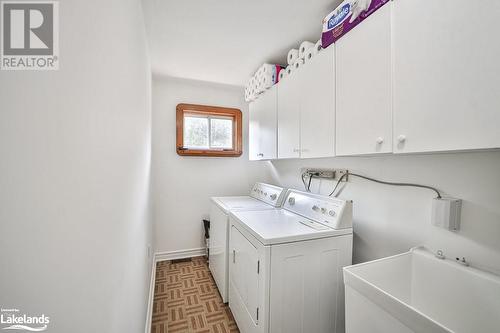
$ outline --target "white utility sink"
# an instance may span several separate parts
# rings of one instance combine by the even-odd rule
[[[409,332],[434,333],[454,332],[459,333],[485,333],[500,332],[500,277],[492,274],[459,264],[453,259],[439,259],[422,247],[413,249],[406,253],[344,268],[344,276],[346,303],[346,333],[405,333]]]

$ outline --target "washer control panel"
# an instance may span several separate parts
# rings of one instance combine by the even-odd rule
[[[340,199],[294,190],[288,190],[284,201],[283,208],[317,222],[335,229],[352,228],[352,201],[348,201]]]
[[[265,202],[275,207],[281,207],[283,199],[286,193],[285,189],[276,186],[263,183],[255,183],[251,191],[250,196],[257,199]]]

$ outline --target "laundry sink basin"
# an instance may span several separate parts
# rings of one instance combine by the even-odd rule
[[[436,333],[453,332],[457,333],[500,332],[500,277],[474,268],[465,266],[452,260],[435,258],[434,254],[423,248],[419,247],[402,254],[344,268],[344,276],[346,303],[346,333],[392,333],[405,333],[409,332]]]

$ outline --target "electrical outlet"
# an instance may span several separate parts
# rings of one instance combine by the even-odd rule
[[[303,170],[308,176],[311,175],[315,178],[330,179],[335,179],[335,169],[317,169],[310,168]]]
[[[346,169],[332,169],[310,168],[305,168],[301,170],[304,175],[304,172],[307,176],[312,175],[314,179],[315,178],[327,179],[332,180],[337,180],[343,175],[349,171]],[[341,180],[345,183],[348,179],[348,175]]]
[[[339,169],[335,170],[337,171],[336,173],[337,177],[335,179],[337,180],[345,174],[349,172],[348,171],[347,169]],[[342,179],[342,182],[347,182],[349,177],[348,175],[346,176]]]

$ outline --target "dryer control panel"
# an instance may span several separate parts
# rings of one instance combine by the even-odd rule
[[[284,197],[286,193],[286,190],[280,187],[268,184],[262,183],[255,183],[251,191],[250,196],[257,199],[265,202],[275,207],[281,207]]]
[[[294,190],[288,190],[283,203],[283,208],[287,210],[295,213],[335,229],[352,228],[352,201],[348,201],[340,199]]]

